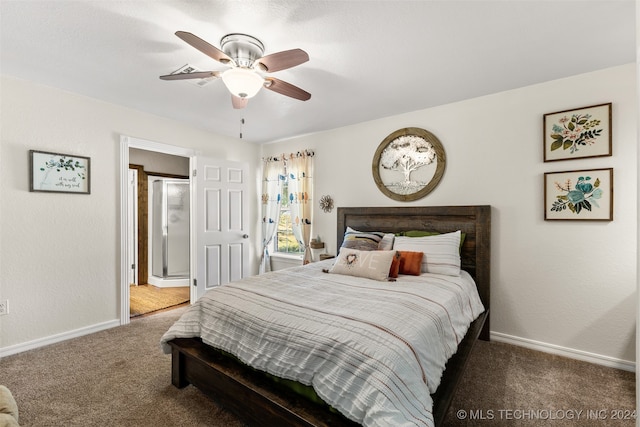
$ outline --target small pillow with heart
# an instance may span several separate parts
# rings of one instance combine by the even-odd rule
[[[384,250],[364,251],[342,247],[336,260],[329,272],[334,273],[367,278],[382,281],[387,279],[392,261],[396,253],[394,250],[382,251]]]

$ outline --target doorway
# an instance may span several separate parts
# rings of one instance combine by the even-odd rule
[[[121,136],[120,156],[121,162],[121,264],[121,304],[120,323],[125,324],[130,322],[132,292],[130,286],[137,286],[136,291],[142,291],[144,287],[148,288],[146,299],[152,299],[161,293],[167,293],[160,287],[147,284],[152,268],[150,261],[149,232],[149,179],[154,177],[186,179],[190,183],[191,162],[194,155],[193,150],[125,136]],[[189,248],[189,268],[181,290],[174,286],[167,287],[173,291],[178,290],[184,295],[188,295],[187,301],[192,300],[191,273],[191,248]],[[137,184],[134,186],[139,196],[135,199],[131,197],[129,174],[130,163],[136,171]],[[134,208],[137,212],[136,221],[132,221],[130,213]],[[133,274],[130,267],[137,269]],[[132,284],[131,277],[136,277]],[[137,207],[130,206],[137,203]],[[136,245],[130,241],[135,240]],[[134,240],[129,237],[135,236]]]
[[[189,158],[135,148],[129,148],[129,174],[132,181],[129,186],[130,233],[128,246],[131,251],[129,255],[131,268],[130,276],[134,278],[130,283],[130,317],[132,318],[182,305],[190,300],[189,280],[190,276],[190,197]]]

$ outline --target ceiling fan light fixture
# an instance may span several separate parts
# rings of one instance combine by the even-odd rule
[[[264,83],[264,78],[260,76],[257,72],[244,68],[235,67],[237,68],[232,68],[222,73],[221,77],[228,90],[234,95],[241,98],[250,98],[256,95],[262,87]]]
[[[309,55],[303,50],[298,48],[274,53],[264,56],[264,47],[260,40],[246,34],[236,33],[229,34],[220,39],[221,50],[190,32],[178,31],[174,34],[188,44],[215,60],[231,67],[225,71],[203,71],[193,72],[189,71],[160,76],[161,80],[174,80],[205,79],[221,78],[231,94],[232,105],[234,109],[241,109],[247,107],[248,99],[254,97],[263,86],[270,91],[302,101],[310,100],[311,94],[296,86],[273,77],[266,77],[264,74],[288,69],[309,61]]]

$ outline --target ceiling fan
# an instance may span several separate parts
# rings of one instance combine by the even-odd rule
[[[311,94],[298,87],[274,77],[266,77],[262,73],[274,72],[294,67],[309,60],[308,54],[300,49],[293,49],[263,56],[264,52],[264,45],[258,39],[249,35],[236,33],[226,35],[220,40],[221,50],[191,33],[177,30],[176,35],[190,45],[219,62],[232,67],[223,71],[210,71],[184,72],[160,76],[161,80],[176,80],[208,78],[212,77],[221,78],[232,95],[232,106],[237,109],[244,108],[248,103],[248,99],[256,95],[262,87],[283,95],[304,101],[311,99]]]

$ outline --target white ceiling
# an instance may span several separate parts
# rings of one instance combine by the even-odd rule
[[[164,0],[78,0],[0,0],[0,72],[191,124],[223,135],[238,137],[241,130],[245,141],[264,143],[435,106],[635,61],[635,2],[631,0],[536,0],[403,1],[253,0],[234,1]],[[271,75],[309,91],[313,97],[305,103],[264,89],[242,110],[234,110],[224,84],[218,79],[201,88],[188,81],[161,81],[158,77],[190,64],[202,70],[223,70],[227,68],[174,36],[175,30],[189,31],[220,48],[220,38],[229,33],[246,33],[261,39],[268,54],[299,47],[309,54],[310,62]]]

